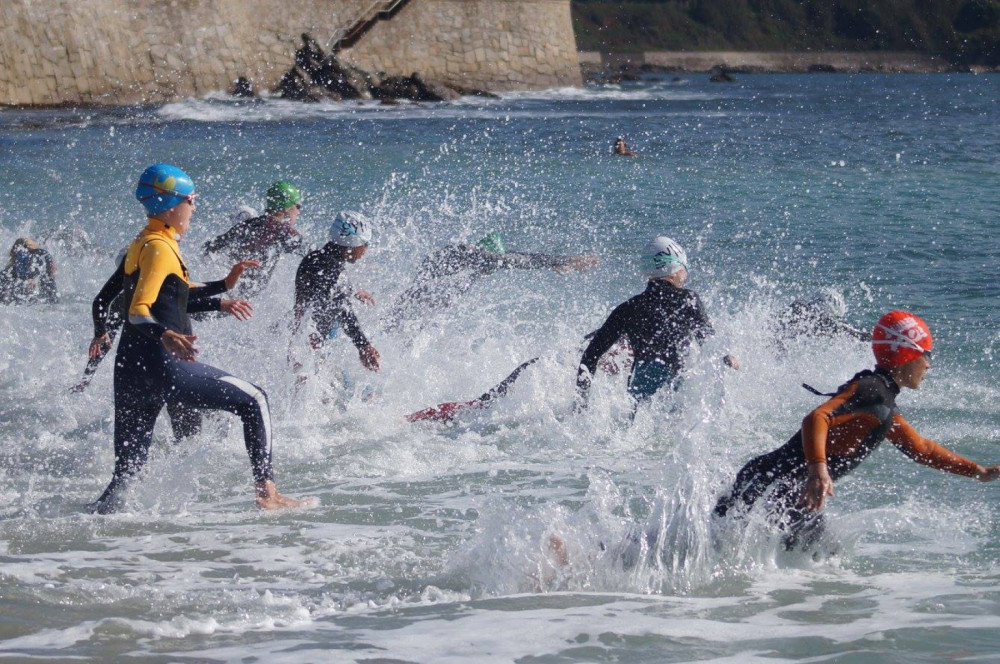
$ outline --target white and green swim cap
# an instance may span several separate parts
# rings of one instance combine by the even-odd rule
[[[649,278],[654,279],[665,277],[688,268],[686,254],[682,247],[670,238],[663,236],[658,236],[651,240],[646,246],[642,254],[643,268]]]

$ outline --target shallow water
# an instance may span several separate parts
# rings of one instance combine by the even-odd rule
[[[1000,462],[996,373],[1000,210],[996,76],[816,76],[743,76],[735,86],[654,78],[635,85],[552,91],[441,105],[238,103],[220,97],[117,111],[0,111],[0,247],[25,234],[50,237],[59,229],[83,229],[94,247],[50,239],[63,300],[53,308],[0,306],[0,657],[82,661],[649,662],[711,661],[936,662],[993,659],[1000,647],[998,488],[919,467],[887,444],[838,487],[828,509],[832,556],[786,553],[763,526],[734,534],[708,519],[711,506],[746,459],[783,443],[818,400],[799,385],[830,389],[871,363],[867,347],[849,340],[796,340],[783,354],[773,344],[768,322],[786,302],[827,285],[846,292],[850,322],[865,328],[890,307],[918,311],[935,330],[935,364],[924,386],[899,398],[907,417],[923,434],[981,462]],[[350,275],[376,295],[377,307],[358,311],[384,361],[379,376],[366,375],[348,341],[340,339],[300,386],[286,364],[295,260],[284,259],[251,321],[211,320],[196,324],[203,359],[265,387],[272,403],[278,487],[291,494],[317,496],[316,508],[274,515],[255,511],[240,427],[226,415],[212,416],[202,435],[176,446],[161,421],[149,469],[123,514],[100,518],[81,511],[105,487],[113,464],[110,361],[83,395],[68,394],[85,363],[91,300],[143,219],[131,193],[137,173],[154,161],[176,162],[194,176],[201,194],[193,229],[182,245],[195,278],[219,278],[227,268],[203,260],[197,247],[227,226],[226,216],[239,202],[257,206],[269,181],[291,178],[307,193],[300,228],[317,245],[337,209],[361,209],[378,223],[372,250]],[[597,327],[615,304],[643,288],[636,250],[657,232],[681,242],[718,333],[691,360],[681,392],[660,396],[628,427],[623,375],[595,381],[589,412],[572,416],[573,381],[583,335]],[[490,230],[502,231],[510,250],[599,255],[602,266],[588,273],[515,272],[490,276],[444,313],[403,337],[378,334],[378,323],[426,253],[450,241],[474,241]],[[443,401],[474,398],[534,355],[542,357],[494,409],[461,417],[455,426],[409,425],[402,415]],[[625,571],[619,554],[636,527],[658,532],[651,555]],[[620,133],[641,156],[613,159],[608,147]],[[740,372],[718,370],[715,360],[727,350],[742,359]],[[565,540],[570,564],[561,567],[549,543],[554,534]],[[365,385],[378,391],[375,401],[361,400]]]

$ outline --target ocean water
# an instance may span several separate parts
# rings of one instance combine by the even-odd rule
[[[920,662],[1000,660],[1000,488],[915,465],[887,443],[837,488],[827,510],[831,531],[817,551],[788,553],[760,523],[735,533],[708,517],[715,500],[747,459],[782,444],[819,400],[799,384],[830,390],[872,362],[867,346],[847,339],[800,339],[778,349],[769,321],[790,301],[831,285],[845,292],[849,322],[866,329],[889,308],[907,308],[925,317],[935,333],[935,364],[921,389],[900,395],[902,411],[922,434],[982,463],[1000,463],[998,274],[1000,270],[1000,89],[997,76],[743,76],[733,85],[655,77],[635,84],[516,94],[437,105],[303,104],[210,97],[161,106],[108,110],[0,111],[0,248],[22,235],[43,238],[58,262],[59,305],[0,308],[0,660],[159,662]],[[85,365],[91,300],[114,267],[114,257],[144,223],[131,191],[142,168],[159,160],[179,164],[193,176],[202,196],[183,250],[195,279],[221,278],[228,268],[201,257],[200,243],[228,227],[227,215],[240,203],[258,206],[270,181],[289,178],[306,192],[300,230],[319,245],[336,210],[359,209],[376,220],[375,242],[349,276],[378,300],[358,313],[382,357],[383,371],[368,375],[344,338],[307,363],[301,383],[286,362],[288,352],[306,354],[304,340],[289,333],[295,259],[285,257],[250,321],[209,320],[196,323],[202,359],[263,386],[273,406],[276,479],[282,492],[319,499],[314,508],[266,514],[255,509],[241,429],[228,414],[210,416],[201,435],[176,445],[161,421],[147,471],[122,514],[100,517],[83,512],[111,477],[113,417],[110,359],[83,394],[69,394]],[[691,355],[681,391],[657,396],[629,425],[623,374],[599,376],[585,414],[571,414],[574,378],[583,339],[617,303],[644,288],[637,251],[654,234],[668,234],[688,249],[691,282],[706,303],[717,333]],[[600,267],[580,275],[528,270],[495,274],[472,288],[453,307],[400,336],[381,333],[379,323],[428,251],[501,231],[510,250],[598,255]],[[407,424],[404,414],[444,401],[472,399],[535,355],[541,358],[494,409],[461,415],[453,426]],[[639,531],[654,533],[650,552],[626,570],[620,554]],[[617,134],[640,153],[631,159],[610,156]],[[739,372],[717,368],[725,351],[741,359]],[[553,536],[565,542],[565,561],[552,546]]]

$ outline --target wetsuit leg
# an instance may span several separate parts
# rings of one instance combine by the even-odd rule
[[[536,362],[539,358],[536,357],[519,365],[512,373],[496,386],[479,397],[478,401],[485,404],[495,399],[504,397],[522,372],[525,369]]]
[[[243,422],[245,445],[250,458],[254,478],[257,483],[273,479],[271,464],[271,419],[266,394],[258,387],[248,382],[230,375],[214,367],[198,362],[183,362],[168,359],[168,372],[170,387],[166,395],[166,402],[174,404],[183,404],[201,409],[222,410],[236,414]]]
[[[156,419],[164,403],[163,398],[162,368],[163,354],[158,351],[151,353],[145,352],[141,345],[123,343],[116,358],[114,375],[115,417],[114,433],[115,467],[111,481],[98,500],[88,505],[90,511],[106,514],[118,511],[123,507],[123,490],[129,478],[141,471],[147,460]]]
[[[821,536],[824,530],[825,522],[823,515],[806,511],[798,507],[798,501],[807,478],[807,468],[799,440],[795,440],[794,444],[787,444],[774,451],[751,460],[739,472],[731,492],[719,499],[713,513],[720,518],[730,514],[743,515],[761,498],[767,495],[769,521],[783,533],[782,542],[786,550],[811,547]]]
[[[175,440],[178,443],[184,439],[198,434],[201,430],[202,424],[202,414],[196,409],[182,403],[168,401],[166,407],[170,421]]]

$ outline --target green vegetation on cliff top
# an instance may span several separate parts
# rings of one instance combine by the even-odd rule
[[[572,0],[573,21],[579,49],[613,52],[659,50],[815,51],[855,51],[859,50],[914,51],[942,56],[957,64],[1000,65],[1000,0],[634,0],[623,2],[596,0]]]

